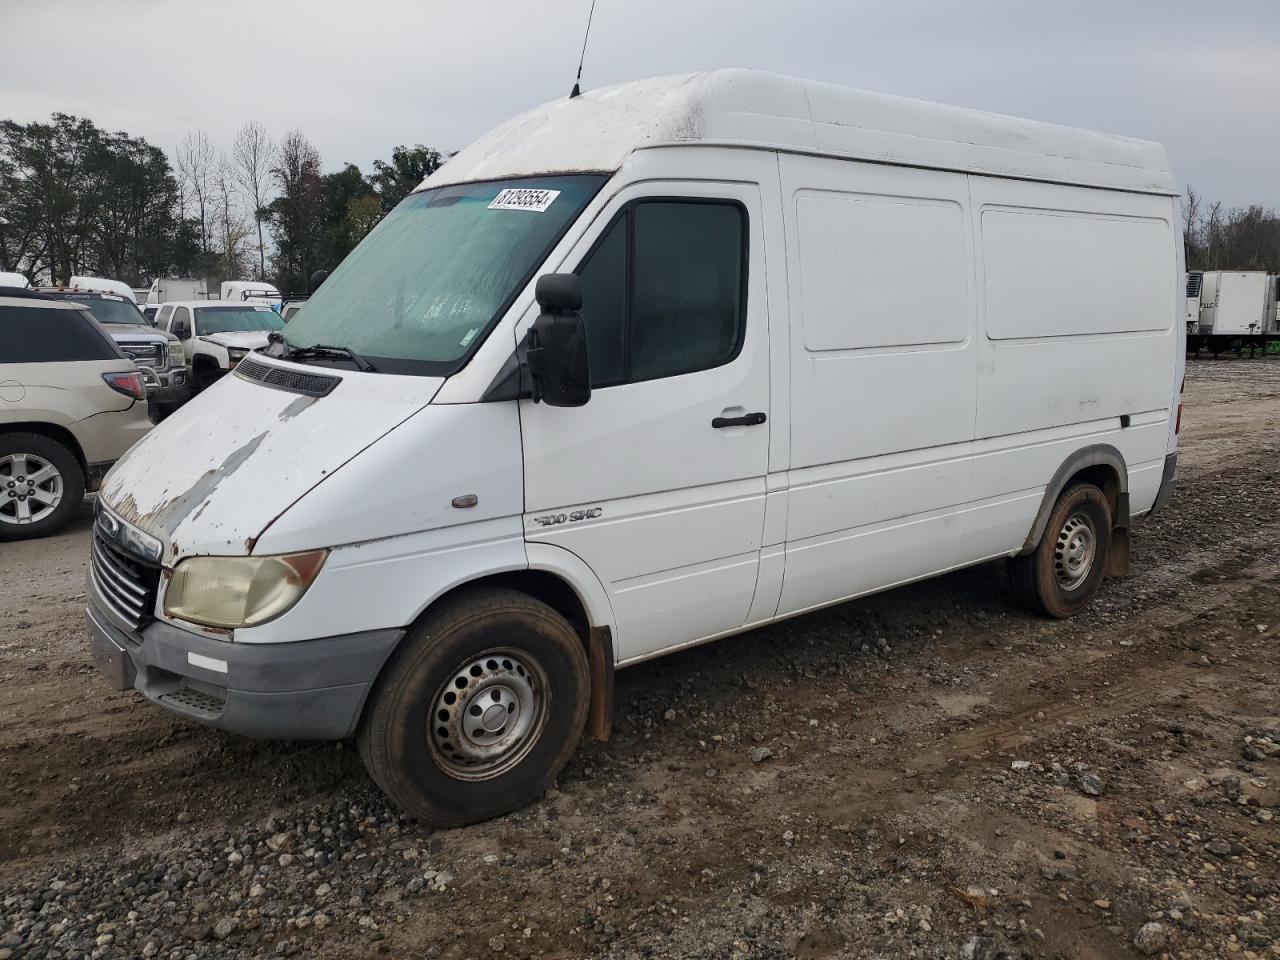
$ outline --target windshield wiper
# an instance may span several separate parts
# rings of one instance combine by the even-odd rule
[[[319,344],[303,347],[297,347],[290,345],[282,335],[279,341],[285,347],[284,358],[289,359],[308,357],[344,357],[350,359],[361,372],[375,372],[376,368],[373,364],[351,348],[342,346]]]

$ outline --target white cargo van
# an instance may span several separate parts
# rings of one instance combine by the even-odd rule
[[[86,276],[72,276],[68,288],[77,291],[97,292],[111,294],[127,300],[137,306],[135,291],[126,282],[105,278]]]
[[[1127,570],[1130,523],[1172,494],[1184,336],[1178,188],[1159,145],[751,72],[718,71],[630,83],[543,105],[494,130],[431,176],[374,229],[269,345],[160,426],[106,478],[93,554],[88,630],[106,676],[174,712],[227,730],[272,737],[356,738],[370,774],[402,808],[432,824],[462,824],[506,812],[536,797],[559,772],[583,732],[608,736],[615,668],[967,565],[1008,557],[1014,591],[1032,609],[1059,618],[1081,611],[1107,576]],[[1096,296],[1077,298],[1078,277],[1091,277]]]

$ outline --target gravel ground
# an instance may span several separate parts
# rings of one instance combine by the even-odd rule
[[[1280,652],[1280,361],[1203,360],[1190,363],[1178,495],[1166,512],[1135,527],[1132,578],[1109,582],[1090,612],[1066,624],[1030,618],[1011,606],[1001,564],[990,564],[632,668],[618,675],[615,740],[583,745],[551,794],[527,811],[474,827],[432,834],[398,815],[371,786],[348,745],[252,742],[182,722],[99,683],[82,642],[83,581],[90,512],[57,538],[3,547],[0,666],[0,958],[249,957],[845,957],[920,958],[1280,957],[1280,836]]]

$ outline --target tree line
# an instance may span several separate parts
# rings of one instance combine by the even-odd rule
[[[229,152],[220,152],[202,130],[186,135],[172,157],[140,137],[102,130],[88,119],[57,113],[47,122],[0,121],[0,270],[17,270],[36,283],[64,284],[74,275],[106,276],[140,287],[161,276],[267,280],[288,291],[305,290],[315,269],[332,269],[389,210],[445,161],[447,154],[422,145],[394,147],[389,161],[375,160],[368,174],[352,163],[326,174],[317,148],[297,129],[274,141],[261,124],[248,122],[238,130]]]
[[[1280,218],[1275,211],[1256,205],[1240,208],[1224,209],[1221,202],[1209,202],[1189,186],[1183,206],[1183,228],[1187,270],[1217,270],[1262,271],[1280,275]]]
[[[394,147],[389,161],[375,160],[369,174],[350,163],[326,174],[316,147],[297,129],[274,141],[260,123],[246,122],[236,134],[229,153],[218,151],[203,130],[186,135],[172,158],[143,138],[102,130],[89,120],[56,112],[47,122],[0,121],[0,269],[20,271],[36,282],[64,284],[75,274],[102,275],[140,286],[159,276],[270,280],[283,290],[306,290],[314,270],[334,268],[379,219],[448,158],[446,153],[422,145]],[[1280,215],[1259,205],[1227,209],[1189,189],[1182,208],[1187,269],[1263,270],[1280,274]]]

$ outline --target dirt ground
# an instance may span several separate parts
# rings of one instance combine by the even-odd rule
[[[960,957],[1280,957],[1280,359],[1190,362],[1176,497],[1168,510],[1134,526],[1133,576],[1109,582],[1090,611],[1070,623],[1036,620],[1012,606],[1002,563],[989,564],[632,668],[618,675],[615,739],[583,745],[549,796],[530,809],[474,828],[431,834],[395,814],[372,787],[349,745],[252,742],[180,721],[99,681],[86,651],[82,623],[90,510],[54,539],[0,547],[0,957],[490,957]]]

